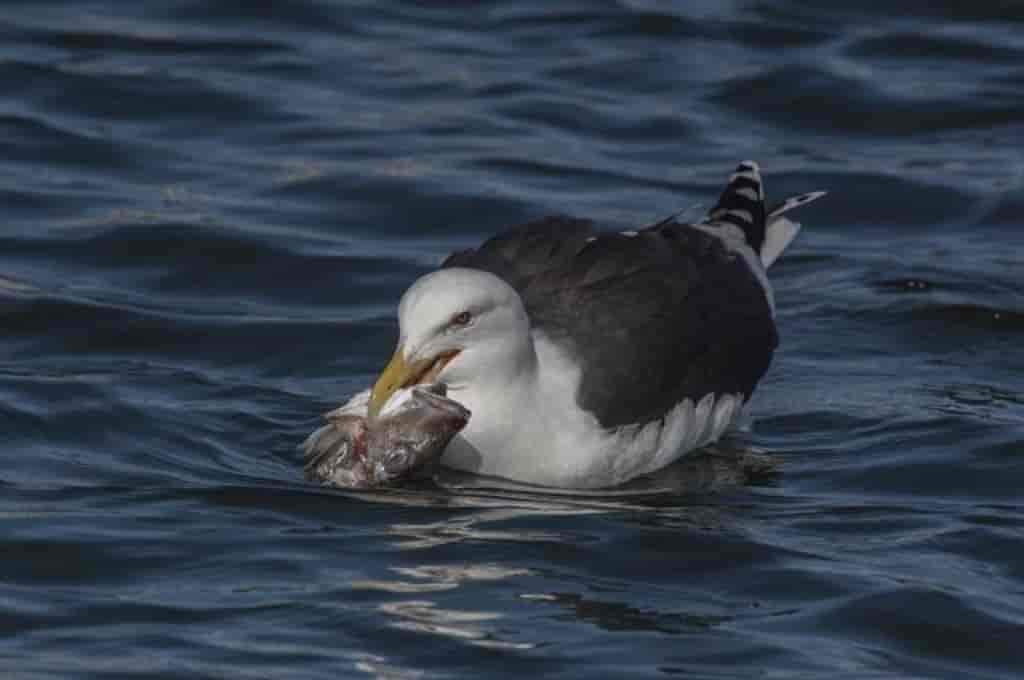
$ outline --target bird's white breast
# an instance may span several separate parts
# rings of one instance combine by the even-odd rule
[[[589,488],[612,486],[663,467],[686,453],[717,440],[738,417],[742,404],[742,394],[707,395],[696,403],[686,398],[661,419],[642,425],[629,425],[610,430],[603,429],[595,417],[578,406],[575,398],[581,375],[580,369],[562,349],[539,333],[533,334],[538,358],[536,375],[523,377],[522,381],[486,393],[467,390],[449,395],[474,412],[467,427],[449,446],[442,461],[447,465],[468,471],[547,486]]]

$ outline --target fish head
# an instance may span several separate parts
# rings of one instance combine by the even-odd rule
[[[443,386],[416,386],[407,392],[399,403],[388,404],[374,423],[370,433],[369,451],[381,453],[374,462],[382,481],[407,476],[439,460],[443,452],[453,437],[464,428],[470,417],[470,411],[457,402],[446,397]]]

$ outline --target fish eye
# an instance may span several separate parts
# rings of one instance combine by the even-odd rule
[[[465,326],[469,324],[472,319],[472,314],[468,311],[463,311],[451,317],[450,324],[454,326]]]

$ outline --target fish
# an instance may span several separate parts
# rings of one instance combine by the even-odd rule
[[[344,406],[326,415],[327,424],[312,433],[301,446],[305,456],[304,473],[307,480],[348,489],[365,489],[392,485],[403,480],[421,477],[435,466],[452,438],[465,427],[472,413],[464,406],[446,396],[447,391],[443,384],[419,385],[397,391],[374,418],[369,417],[367,399],[358,396]]]

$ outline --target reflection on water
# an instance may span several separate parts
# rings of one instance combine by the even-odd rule
[[[731,619],[730,617],[718,616],[699,616],[691,614],[661,612],[655,609],[640,609],[621,602],[612,602],[584,597],[577,593],[563,593],[521,594],[522,599],[538,602],[549,602],[559,605],[565,612],[563,618],[580,620],[597,626],[610,632],[625,632],[648,631],[669,634],[675,634],[708,628]]]
[[[379,610],[395,619],[391,624],[396,628],[455,638],[475,646],[502,649],[526,650],[534,647],[533,643],[504,640],[498,630],[498,623],[503,617],[502,613],[445,609],[436,606],[434,602],[415,600],[380,605]]]
[[[667,477],[639,481],[631,487],[603,492],[548,489],[443,472],[436,487],[400,488],[355,496],[399,507],[449,509],[443,517],[421,522],[392,522],[383,527],[380,537],[412,564],[388,566],[386,573],[354,579],[347,586],[362,601],[368,599],[396,630],[436,636],[477,647],[523,652],[552,644],[543,631],[569,621],[584,622],[611,633],[695,634],[731,620],[734,606],[714,598],[684,608],[666,607],[656,598],[643,607],[624,599],[635,585],[631,572],[664,579],[668,600],[677,597],[678,559],[687,559],[698,565],[708,563],[708,555],[684,557],[689,552],[708,548],[685,544],[687,532],[702,542],[719,535],[721,564],[729,564],[735,539],[728,534],[735,511],[727,504],[707,503],[708,497],[671,492],[672,479],[691,480],[694,470],[700,470],[699,484],[725,489],[750,481],[743,467],[762,470],[768,458],[748,450],[721,447],[688,462]],[[621,548],[609,544],[609,527],[633,527]],[[476,553],[504,552],[502,546],[519,559],[496,562],[473,558]],[[664,543],[664,530],[676,533],[678,546]],[[649,543],[647,537],[653,531],[658,538]],[[661,574],[660,561],[671,570]]]
[[[435,478],[438,488],[434,491],[397,488],[358,493],[352,497],[389,503],[478,509],[471,514],[455,514],[437,522],[389,525],[388,534],[401,538],[393,543],[400,549],[425,549],[468,541],[523,542],[559,542],[566,538],[551,530],[507,530],[490,526],[535,517],[559,517],[613,512],[640,511],[636,521],[676,525],[687,524],[704,527],[717,526],[722,520],[720,512],[713,507],[689,504],[688,498],[702,492],[735,490],[745,484],[770,479],[779,473],[777,461],[761,452],[731,443],[709,447],[701,454],[688,457],[659,472],[611,490],[578,490],[544,488],[493,478],[486,478],[445,470]]]
[[[509,542],[557,542],[561,538],[558,533],[544,530],[503,529],[485,528],[488,524],[520,519],[531,516],[559,516],[597,512],[590,509],[567,509],[559,505],[545,506],[529,504],[524,506],[480,511],[469,515],[451,517],[442,521],[422,524],[399,524],[388,527],[388,534],[401,538],[394,543],[395,547],[406,549],[425,549],[468,541]],[[479,496],[472,499],[474,504],[480,502]],[[491,498],[488,503],[495,502]]]
[[[448,608],[433,600],[415,599],[383,602],[377,606],[377,610],[388,617],[395,628],[450,637],[482,647],[525,650],[534,647],[533,643],[503,639],[499,621],[505,617],[501,612]],[[395,567],[390,570],[403,579],[356,580],[349,585],[353,589],[378,591],[391,594],[423,594],[453,590],[468,582],[491,582],[531,576],[532,572],[527,569],[504,568],[498,565],[467,564],[463,565],[443,565],[437,564],[411,567]]]
[[[369,675],[378,680],[417,680],[427,675],[422,671],[389,664],[384,657],[368,654],[360,654],[353,666],[356,670]]]
[[[457,588],[465,581],[495,581],[508,578],[530,575],[531,571],[527,569],[510,569],[495,565],[465,564],[467,565],[426,565],[411,567],[391,567],[390,572],[415,580],[362,580],[354,581],[350,584],[351,588],[374,590],[396,593],[419,593],[451,590]]]

